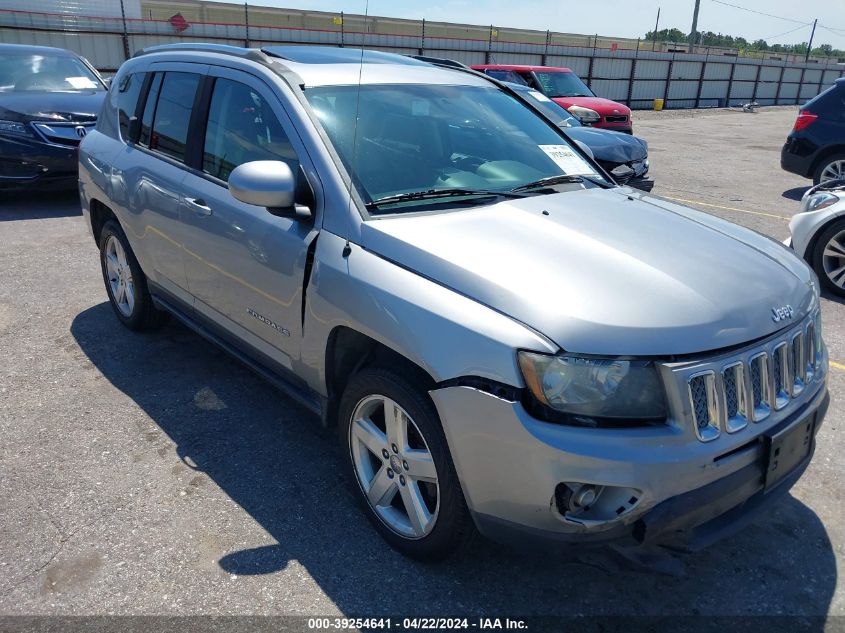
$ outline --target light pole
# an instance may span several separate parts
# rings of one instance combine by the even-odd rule
[[[694,54],[696,46],[697,26],[700,4],[700,0],[695,0],[695,5],[694,9],[692,26],[689,41],[689,52]]]

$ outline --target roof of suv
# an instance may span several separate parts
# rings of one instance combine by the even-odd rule
[[[260,49],[250,49],[220,44],[173,44],[151,47],[140,51],[137,55],[172,53],[204,53],[216,56],[232,56],[264,64],[276,70],[289,70],[297,74],[307,86],[387,84],[491,85],[483,78],[468,72],[440,67],[403,55],[359,48],[344,48],[317,46],[273,46]]]
[[[472,69],[485,70],[483,69],[498,70],[526,71],[560,72],[574,72],[570,69],[565,67],[554,67],[535,65],[518,65],[496,64],[484,64],[482,65],[472,65]]]

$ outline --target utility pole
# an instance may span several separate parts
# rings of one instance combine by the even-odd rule
[[[653,42],[652,51],[656,50],[655,49],[657,39],[658,35],[659,18],[660,16],[660,7],[658,7],[657,16],[655,24],[655,27],[653,35]]]
[[[689,41],[689,53],[694,53],[695,51],[697,36],[697,26],[700,4],[700,0],[695,0],[695,4],[693,18],[692,27],[690,36]]]
[[[812,49],[812,45],[818,19],[815,19],[813,25],[805,57],[805,63],[807,63],[809,59],[810,53]]]

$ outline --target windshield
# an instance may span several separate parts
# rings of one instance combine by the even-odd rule
[[[75,91],[106,90],[94,73],[79,59],[71,56],[36,54],[12,54],[4,53],[0,58],[0,92],[21,91]]]
[[[550,72],[536,71],[535,75],[541,87],[543,93],[550,97],[590,97],[594,96],[590,89],[585,85],[577,75],[571,72]]]
[[[345,166],[352,176],[363,199],[368,203],[404,194],[445,190],[483,191],[487,195],[503,192],[549,177],[563,174],[595,176],[597,172],[567,142],[559,133],[519,100],[492,86],[404,85],[369,85],[359,86],[327,86],[307,89],[305,93]],[[421,201],[405,199],[393,205],[419,206]],[[355,109],[359,112],[356,132]]]

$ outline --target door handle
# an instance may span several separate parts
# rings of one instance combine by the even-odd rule
[[[206,203],[202,198],[185,198],[186,202],[193,210],[197,215],[202,216],[208,216],[212,214],[212,209]]]

